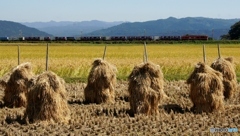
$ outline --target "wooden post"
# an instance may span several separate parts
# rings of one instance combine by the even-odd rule
[[[146,42],[144,42],[144,51],[145,59],[145,63],[149,62],[148,61],[148,58],[146,46]]]
[[[106,52],[107,45],[105,45],[103,57],[103,61],[104,60]]]
[[[220,47],[219,43],[218,46],[218,57],[221,58]]]
[[[206,62],[206,57],[205,48],[205,44],[203,44],[203,58],[205,64]]]
[[[49,48],[49,44],[47,43],[46,56],[46,71],[48,71],[48,59],[49,51],[48,53]]]
[[[143,51],[143,62],[146,63],[145,55],[145,51]]]
[[[18,65],[20,65],[20,46],[18,44]]]

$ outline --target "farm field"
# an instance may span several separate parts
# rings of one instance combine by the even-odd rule
[[[128,86],[127,77],[135,65],[143,62],[143,45],[119,45],[115,44],[107,46],[106,60],[117,67],[118,71],[118,79],[116,89],[116,102],[113,104],[84,104],[84,89],[86,86],[86,81],[91,65],[95,58],[101,58],[103,55],[104,45],[96,45],[72,43],[51,43],[49,47],[49,69],[65,79],[67,81],[66,86],[68,97],[68,102],[71,113],[71,118],[68,124],[46,124],[42,123],[30,124],[25,124],[22,120],[25,108],[7,108],[2,106],[1,102],[3,95],[3,89],[0,85],[0,135],[82,135],[86,136],[91,135],[195,135],[214,135],[210,132],[210,128],[238,128],[238,133],[213,133],[221,135],[239,135],[240,131],[240,85],[238,82],[238,89],[232,99],[224,102],[225,107],[225,111],[220,113],[200,114],[194,114],[189,110],[193,105],[190,100],[189,95],[189,86],[184,82],[192,71],[196,63],[203,60],[202,49],[202,45],[186,44],[163,44],[147,45],[148,56],[148,60],[160,65],[165,77],[164,91],[168,95],[169,99],[163,101],[159,108],[160,114],[156,116],[137,115],[133,116],[129,111],[130,107],[127,90]],[[19,43],[21,54],[20,62],[31,62],[35,75],[45,71],[46,43]],[[0,43],[0,78],[12,68],[17,65],[17,43]],[[225,44],[221,46],[221,53],[222,57],[232,56],[235,62],[238,81],[240,76],[240,45],[232,44]],[[206,47],[207,64],[211,64],[218,56],[217,49],[217,45],[209,44]]]
[[[97,58],[102,58],[105,45],[101,44],[66,43],[51,43],[49,46],[49,69],[65,79],[68,82],[74,80],[86,81],[92,62]],[[175,80],[185,80],[193,70],[195,64],[203,60],[202,45],[200,44],[147,44],[148,60],[156,64],[160,65],[166,79],[170,81]],[[20,63],[27,62],[32,62],[34,73],[38,74],[45,70],[46,60],[46,43],[0,43],[0,76],[2,76],[12,68],[18,64],[18,58],[17,45],[20,45]],[[138,44],[129,44],[125,45],[121,44],[112,44],[107,47],[105,59],[109,62],[117,67],[118,71],[117,78],[125,81],[135,65],[143,62],[143,46]],[[240,81],[240,44],[222,44],[221,47],[221,57],[227,57],[232,56],[234,59],[236,67],[236,72],[238,77],[238,81]],[[218,58],[217,45],[211,44],[206,44],[206,63],[210,65],[215,60]]]
[[[12,109],[4,107],[0,107],[0,135],[81,135],[85,136],[92,135],[156,135],[165,135],[169,136],[174,135],[186,135],[193,136],[197,135],[201,136],[217,134],[220,135],[239,135],[240,123],[240,86],[238,83],[238,91],[230,101],[225,101],[225,111],[221,113],[199,114],[195,114],[190,111],[192,104],[189,98],[189,88],[185,83],[185,81],[177,81],[165,82],[164,90],[170,99],[164,101],[159,107],[160,114],[156,116],[135,115],[134,118],[129,112],[130,106],[128,98],[127,89],[128,85],[126,81],[118,81],[118,85],[116,87],[116,102],[113,104],[84,104],[83,100],[84,98],[84,92],[83,90],[86,85],[85,83],[70,83],[66,84],[68,95],[68,101],[71,112],[71,118],[68,124],[48,124],[42,123],[28,124],[24,124],[22,120],[25,108],[16,108]],[[238,128],[238,133],[211,133],[209,128]],[[2,97],[2,90],[0,87],[0,97]]]

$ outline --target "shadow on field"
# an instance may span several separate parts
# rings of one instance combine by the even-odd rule
[[[77,104],[82,105],[83,104],[85,105],[90,104],[86,102],[81,100],[68,100],[68,104]]]
[[[99,103],[94,103],[86,101],[80,100],[68,100],[68,104],[73,104],[84,105],[97,104],[101,104]]]
[[[125,109],[125,108],[118,109],[114,108],[115,109],[110,109],[104,108],[106,109],[97,109],[95,112],[97,116],[104,116],[102,115],[116,117],[121,117],[125,116],[134,117],[134,116],[133,112],[129,109]]]
[[[26,124],[26,120],[24,119],[23,119],[22,115],[18,115],[14,117],[9,115],[8,115],[5,120],[7,124],[12,124],[18,122],[16,123],[22,124],[20,125]]]
[[[171,112],[175,113],[179,113],[183,114],[187,112],[193,112],[191,110],[187,108],[183,108],[180,106],[176,104],[165,104],[167,105],[162,105],[162,107],[167,113],[171,113]]]
[[[122,101],[129,102],[129,96],[118,96],[120,97],[115,99],[117,102],[118,99]]]
[[[115,107],[110,104],[108,108],[108,106],[103,108],[101,108],[99,110],[99,106],[101,107],[101,104],[106,105],[103,103],[92,103],[88,101],[77,99],[73,100],[72,98],[72,100],[68,100],[68,104],[86,105],[96,105],[95,114],[97,116],[105,116],[120,117],[127,116],[134,117],[133,111],[132,113],[131,110],[127,108],[120,108],[116,106],[117,107]],[[127,102],[125,101],[129,101],[128,97],[119,97],[119,98],[115,100],[117,101],[121,100]]]
[[[4,107],[4,103],[0,100],[0,108],[3,108]]]

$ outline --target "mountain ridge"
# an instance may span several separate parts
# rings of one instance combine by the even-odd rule
[[[107,22],[96,20],[93,20],[89,21],[74,22],[68,21],[62,21],[58,22],[54,21],[47,22],[43,22],[21,23],[27,26],[33,27],[45,32],[46,32],[55,36],[73,36],[82,35],[98,30],[105,28],[107,28],[123,23],[122,21],[111,22]]]
[[[16,37],[25,36],[23,37],[32,36],[53,36],[45,32],[40,31],[35,28],[31,28],[16,22],[1,20],[0,21],[0,36],[3,37]]]
[[[212,37],[215,39],[219,39],[220,35],[227,34],[230,28],[235,22],[239,21],[239,19],[218,19],[199,17],[190,17],[182,18],[178,19],[173,17],[170,17],[166,19],[161,19],[148,21],[144,22],[123,23],[121,24],[107,29],[95,31],[87,35],[110,35],[119,36],[123,35],[128,36],[141,36],[145,35],[152,36],[163,36],[170,35],[174,36],[190,34],[196,34],[209,35],[207,36]]]
[[[231,26],[240,19],[226,19],[216,18],[194,17],[188,17],[182,18],[168,17],[170,18],[163,19],[151,20],[143,22],[125,22],[121,21],[113,22],[107,22],[96,20],[78,22],[68,21],[62,21],[58,22],[54,21],[44,22],[31,22],[20,23],[8,21],[0,21],[0,36],[10,36],[8,37],[17,36],[15,37],[22,36],[64,36],[68,37],[75,36],[145,36],[180,36],[188,34],[195,35],[207,35],[215,39],[219,39],[221,35],[227,34]]]

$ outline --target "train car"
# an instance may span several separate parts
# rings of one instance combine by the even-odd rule
[[[19,37],[11,37],[10,36],[9,41],[18,41],[19,39]]]
[[[176,41],[181,40],[181,36],[161,36],[160,35],[159,40],[172,41]]]
[[[183,35],[185,36],[181,36],[181,40],[208,40],[208,36],[204,35]]]
[[[181,40],[181,36],[172,36],[171,39],[175,41]]]
[[[67,37],[67,41],[75,41],[75,37]]]
[[[65,37],[54,37],[54,40],[57,41],[66,41],[68,39]]]
[[[101,39],[101,37],[99,36],[93,36],[89,37],[89,40],[92,41],[100,41]]]
[[[129,41],[133,41],[137,39],[136,38],[135,36],[127,36],[127,40]]]
[[[159,36],[153,36],[153,40],[155,41],[159,41]]]
[[[141,36],[139,40],[144,41],[149,41],[153,40],[153,37],[151,36]]]
[[[81,36],[83,37],[80,37],[80,41],[90,41],[90,37],[85,36]]]
[[[76,39],[79,41],[100,41],[101,39],[101,37],[99,36],[83,36],[79,38]]]
[[[18,40],[20,41],[24,41],[25,39],[25,37],[19,37]]]
[[[43,40],[46,41],[51,41],[51,37],[43,37]]]
[[[124,36],[111,36],[111,40],[114,41],[125,41],[127,38]]]
[[[153,37],[151,36],[128,36],[127,39],[129,41],[152,41],[153,39]]]
[[[75,41],[81,41],[81,37],[74,37],[75,39]]]
[[[105,36],[101,37],[101,40],[104,41],[110,41],[111,39],[111,37],[109,36]]]
[[[25,37],[25,41],[40,41],[40,37]]]
[[[30,37],[25,37],[26,42],[27,41],[31,41],[32,38]]]
[[[0,37],[0,41],[9,41],[9,37]]]

